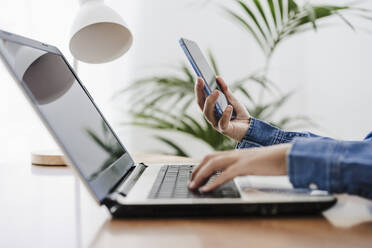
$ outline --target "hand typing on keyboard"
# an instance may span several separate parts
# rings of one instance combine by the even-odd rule
[[[189,189],[194,190],[200,188],[200,192],[209,192],[219,187],[237,176],[256,175],[265,175],[269,176],[276,175],[287,175],[286,156],[291,147],[291,144],[283,144],[268,147],[256,148],[224,152],[220,152],[208,155],[203,160],[193,171],[188,185]],[[202,185],[210,176],[214,175],[217,171],[221,171],[221,174],[212,182]]]
[[[228,183],[217,189],[212,192],[207,193],[203,193],[196,190],[192,191],[187,188],[187,183],[189,182],[192,170],[194,166],[190,165],[166,165],[161,168],[150,193],[149,198],[154,199],[177,198],[236,198],[241,197],[238,190],[233,182]],[[216,173],[215,175],[211,176],[206,184],[212,183],[218,175],[220,173]]]

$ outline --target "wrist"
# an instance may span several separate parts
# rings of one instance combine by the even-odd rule
[[[282,175],[287,175],[288,173],[288,155],[292,147],[292,144],[289,143],[280,145],[279,144],[280,148],[280,158],[281,164],[280,163],[281,172],[284,174]]]
[[[278,145],[275,145],[263,148],[262,148],[264,152],[264,160],[260,163],[264,164],[266,162],[271,166],[268,166],[269,170],[268,175],[277,175],[275,176],[284,175],[288,175],[287,157],[287,153],[288,153],[291,147],[291,144],[282,144]]]
[[[247,118],[249,119],[241,120],[240,119],[238,123],[237,124],[236,129],[237,129],[235,133],[236,133],[236,135],[232,135],[234,136],[230,138],[232,138],[238,142],[241,142],[243,138],[244,138],[248,131],[250,126],[251,121],[251,117]]]

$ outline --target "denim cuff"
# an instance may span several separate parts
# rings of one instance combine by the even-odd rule
[[[248,141],[254,144],[257,144],[261,146],[267,146],[277,144],[281,143],[280,142],[280,137],[282,137],[284,132],[278,128],[275,127],[265,122],[259,120],[255,118],[251,117],[250,121],[250,125],[247,131],[246,135],[245,135],[240,143],[246,142]],[[238,148],[240,146],[241,148],[242,144],[238,144]]]
[[[287,165],[290,181],[294,187],[326,190],[330,192],[336,192],[340,191],[342,182],[341,175],[340,156],[341,148],[337,141],[333,140],[326,140],[319,138],[295,138],[293,141],[293,146],[288,154]]]
[[[250,125],[245,135],[242,140],[238,143],[237,148],[248,148],[256,146],[268,146],[278,144],[287,143],[291,142],[294,138],[299,137],[316,137],[316,135],[306,132],[287,132],[280,129],[265,122],[252,117],[251,116]]]
[[[257,143],[244,139],[243,139],[236,145],[235,149],[245,149],[257,147],[261,147],[261,145]]]

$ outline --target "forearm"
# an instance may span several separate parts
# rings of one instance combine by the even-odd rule
[[[351,142],[320,138],[313,138],[307,139],[302,138],[293,140],[291,151],[288,153],[287,164],[290,180],[294,187],[308,188],[307,187],[326,190],[332,193],[346,193],[358,195],[372,199],[372,142],[363,141],[359,142]]]
[[[312,137],[318,137],[318,136],[309,132],[287,132],[280,129],[274,126],[260,120],[253,118],[251,118],[249,127],[246,134],[243,138],[238,144],[236,148],[239,149],[256,147],[263,146],[268,146],[277,144],[290,143],[294,138],[301,137],[305,138]]]

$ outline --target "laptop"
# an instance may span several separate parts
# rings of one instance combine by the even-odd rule
[[[0,53],[2,60],[32,106],[64,153],[69,165],[74,169],[81,180],[86,186],[98,204],[104,205],[114,218],[149,217],[219,216],[272,215],[295,214],[309,214],[318,213],[330,207],[336,202],[336,198],[326,192],[307,189],[278,188],[270,186],[269,178],[262,177],[260,182],[254,180],[242,187],[236,178],[212,192],[203,194],[198,191],[188,191],[187,184],[195,164],[183,164],[151,165],[135,162],[100,111],[96,104],[63,55],[56,47],[4,31],[0,31]],[[208,179],[213,181],[217,174]]]

